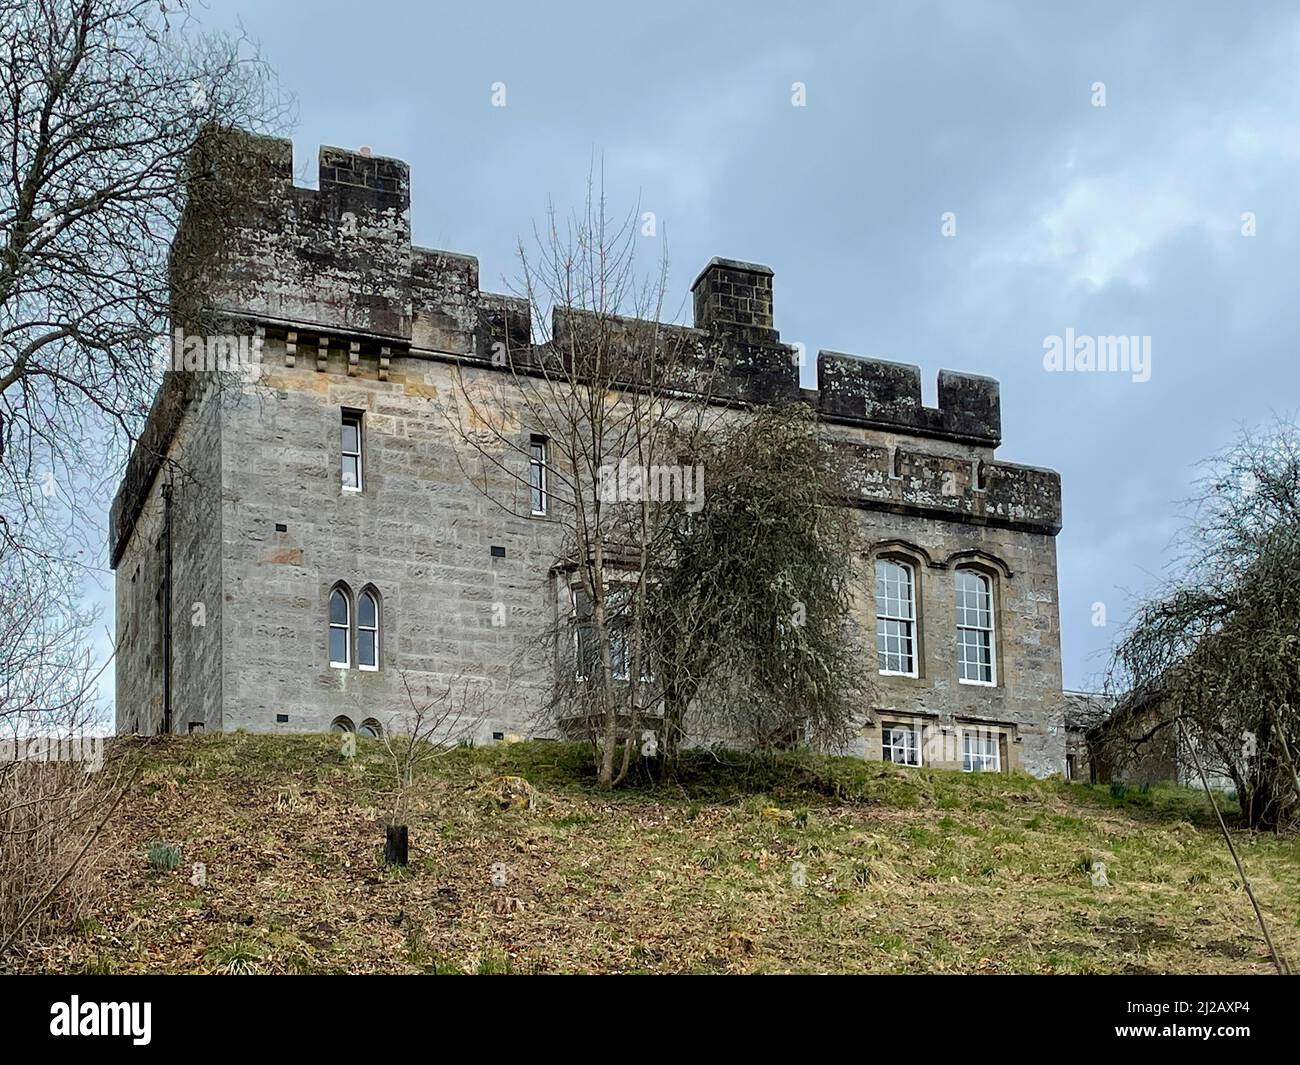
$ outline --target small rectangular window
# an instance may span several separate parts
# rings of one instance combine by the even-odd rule
[[[999,772],[1001,768],[999,735],[993,732],[971,731],[964,731],[962,736],[963,772]]]
[[[344,410],[342,414],[341,437],[341,483],[344,491],[361,491],[363,471],[362,451],[363,443],[362,415],[360,412]]]
[[[531,437],[529,456],[529,477],[531,504],[531,513],[536,516],[545,516],[548,510],[548,443],[545,437],[535,435]]]
[[[920,737],[917,729],[905,726],[889,725],[882,728],[882,756],[884,761],[906,766],[921,766],[921,758]]]

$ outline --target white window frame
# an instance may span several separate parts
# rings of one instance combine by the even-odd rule
[[[341,430],[340,441],[341,452],[340,463],[340,483],[343,492],[359,493],[363,490],[364,478],[364,417],[362,412],[343,408],[340,426]],[[356,451],[349,451],[342,448],[342,429],[349,425],[355,426],[357,439]],[[344,466],[348,458],[356,458],[356,486],[351,486],[343,483]]]
[[[353,605],[349,594],[341,586],[331,589],[327,604],[327,650],[332,668],[346,669],[351,668],[352,646],[352,633],[351,629]],[[344,647],[346,659],[342,662],[334,660],[332,653],[332,634],[335,629],[341,629],[344,633]],[[335,595],[340,596],[348,613],[343,624],[334,622],[332,614],[332,605]]]
[[[915,567],[909,562],[895,558],[878,558],[874,565],[877,656],[878,675],[915,678],[919,677],[919,627],[917,621],[917,584]],[[894,566],[900,568],[907,576],[909,617],[881,612],[881,567]],[[881,622],[890,622],[907,626],[907,635],[898,638],[907,642],[911,664],[911,670],[888,669],[889,651],[883,652],[885,665],[881,666],[880,640],[892,638],[881,630]],[[886,604],[889,597],[885,596]]]
[[[997,686],[996,625],[994,584],[992,578],[979,570],[967,566],[956,570],[954,590],[956,633],[957,670],[960,684],[979,686]],[[961,639],[963,632],[985,633],[988,643],[988,679],[969,678],[962,675],[970,664],[965,661],[963,655],[966,645]],[[975,578],[980,584],[987,599],[988,626],[965,624],[969,617],[970,608],[963,605],[961,581],[966,576]],[[975,662],[976,668],[982,668],[983,663]],[[978,605],[975,611],[978,617],[979,610]],[[963,612],[968,616],[963,619]]]
[[[892,722],[882,725],[881,736],[882,760],[892,764],[910,767],[921,767],[923,763],[922,746],[922,729],[918,726]],[[899,752],[914,755],[915,761],[900,761],[891,755]],[[910,745],[906,743],[898,744],[895,733],[910,736],[912,741]]]
[[[1002,735],[996,732],[977,729],[967,729],[962,731],[962,772],[1001,772],[1001,749]],[[983,744],[991,741],[992,747],[991,753],[982,750],[972,751],[968,749],[968,742],[973,740]]]
[[[357,660],[358,668],[363,671],[378,671],[381,658],[381,605],[379,597],[371,590],[367,589],[362,591],[357,600],[356,621],[356,631],[359,638],[361,632],[371,632],[374,636],[374,663],[369,665],[362,662],[360,654],[360,639],[357,640]],[[361,601],[368,597],[374,606],[375,622],[373,626],[363,625],[361,621]]]
[[[548,441],[544,436],[534,435],[530,438],[529,449],[529,486],[531,515],[536,516],[546,516],[549,510]]]

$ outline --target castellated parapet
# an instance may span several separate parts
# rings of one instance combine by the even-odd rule
[[[316,728],[345,711],[355,691],[339,692],[340,671],[322,667],[321,610],[333,580],[373,581],[382,593],[387,640],[382,670],[344,680],[379,693],[399,668],[438,672],[466,662],[492,676],[496,640],[536,640],[532,632],[480,630],[481,599],[522,589],[551,565],[548,523],[501,518],[465,486],[429,403],[457,366],[500,372],[499,352],[525,374],[537,353],[527,302],[482,290],[475,257],[411,245],[409,167],[399,160],[328,147],[319,149],[317,189],[296,187],[290,141],[239,135],[237,167],[258,193],[233,216],[222,256],[201,266],[204,312],[260,338],[280,404],[252,404],[259,413],[217,410],[188,373],[168,373],[109,516],[110,555],[119,575],[119,726],[140,728],[157,702],[150,648],[137,642],[147,601],[131,585],[147,576],[157,542],[162,457],[201,454],[215,481],[202,513],[218,529],[215,545],[199,524],[191,527],[187,558],[203,559],[184,594],[209,603],[209,630],[187,632],[201,660],[215,659],[220,682],[195,695],[186,713],[212,727]],[[981,719],[1009,730],[1008,761],[1044,774],[1065,759],[1049,705],[1061,701],[1054,537],[1062,525],[1058,474],[994,459],[1001,442],[1000,386],[988,377],[942,370],[936,407],[925,407],[917,366],[823,350],[816,357],[817,388],[800,387],[801,350],[783,341],[777,327],[771,267],[715,257],[691,285],[693,321],[661,328],[689,353],[678,388],[708,379],[710,399],[737,408],[763,403],[809,403],[850,460],[852,500],[873,555],[892,553],[916,566],[919,611],[928,615],[917,677],[880,677],[884,698],[868,715],[875,724],[903,713],[947,723]],[[970,563],[997,578],[999,678],[987,688],[959,684],[948,661],[954,568]],[[365,411],[369,436],[365,493],[340,495],[337,480],[339,408]],[[509,552],[492,558],[492,589],[482,589],[479,557],[491,543]],[[554,336],[579,326],[580,315],[558,311],[549,326]],[[262,588],[281,605],[275,617],[247,603]],[[314,663],[305,691],[287,674],[295,660]],[[269,680],[262,691],[237,672],[249,663]],[[529,599],[521,615],[536,623],[551,608]],[[859,620],[868,633],[874,628],[868,588]],[[524,720],[501,719],[496,731],[527,732]],[[880,756],[878,731],[864,731],[866,750]],[[173,614],[186,619],[193,604],[177,602]],[[177,486],[174,507],[181,508],[188,489]]]
[[[232,223],[239,233],[219,272],[206,278],[211,310],[286,340],[288,360],[309,357],[323,365],[330,349],[348,352],[351,373],[383,373],[394,357],[456,358],[490,365],[494,349],[524,354],[533,340],[527,301],[480,290],[478,262],[473,256],[412,246],[410,238],[410,174],[406,162],[329,147],[319,149],[317,190],[294,185],[292,143],[285,139],[243,136],[240,161],[265,193]],[[917,366],[826,351],[817,354],[817,390],[800,389],[797,351],[782,342],[775,324],[771,267],[714,257],[692,283],[694,326],[673,328],[707,369],[711,395],[741,403],[811,402],[827,422],[967,444],[989,451],[956,470],[953,459],[901,453],[861,457],[862,502],[923,509],[972,521],[992,521],[1055,533],[1061,528],[1059,479],[1054,472],[993,462],[992,452],[1001,442],[999,387],[990,377],[940,370],[937,409],[922,405],[920,371]],[[159,404],[148,430],[149,442],[122,486],[109,527],[113,556],[152,475],[153,462],[183,400],[172,395]]]

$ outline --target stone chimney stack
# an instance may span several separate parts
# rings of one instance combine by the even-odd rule
[[[695,327],[707,331],[740,333],[751,341],[771,343],[778,341],[778,334],[774,327],[772,287],[773,272],[768,266],[714,257],[700,274],[692,286]]]

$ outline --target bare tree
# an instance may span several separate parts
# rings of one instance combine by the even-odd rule
[[[408,672],[400,674],[406,705],[385,723],[381,737],[394,771],[393,805],[386,831],[385,862],[406,866],[408,858],[408,815],[410,798],[417,775],[424,766],[462,743],[472,739],[486,715],[485,691],[482,687],[463,677],[447,677],[437,688],[424,683],[421,693]]]
[[[540,516],[557,525],[564,545],[554,563],[559,599],[551,631],[557,681],[546,711],[552,723],[592,740],[599,783],[611,787],[625,778],[644,723],[658,712],[661,691],[651,663],[645,630],[647,579],[655,553],[666,543],[663,513],[689,504],[702,489],[696,468],[679,462],[694,437],[723,414],[709,402],[715,363],[692,329],[663,324],[667,260],[646,277],[638,273],[634,252],[638,233],[636,211],[616,221],[592,182],[583,210],[563,223],[553,208],[532,252],[520,244],[521,279],[514,313],[531,321],[533,336],[522,342],[501,341],[487,368],[460,368],[455,403],[445,412],[470,454],[461,468],[498,507],[522,517]]]
[[[204,180],[217,165],[215,129],[277,125],[285,114],[268,71],[247,41],[199,33],[184,2],[170,6],[150,0],[0,0],[0,439],[0,629],[5,657],[0,718],[15,741],[69,739],[102,721],[96,674],[85,655],[89,620],[76,609],[92,562],[100,557],[105,493],[146,413],[161,377],[158,355],[172,316],[193,302],[184,248],[220,253],[231,200],[242,188]],[[6,876],[4,944],[39,925],[43,890],[67,885],[95,835],[96,814],[122,794],[107,785],[112,775],[83,776],[79,766],[15,756],[0,768]],[[171,238],[183,227],[194,239],[175,256],[168,251]]]
[[[282,117],[267,70],[245,42],[197,33],[181,4],[171,12],[152,0],[0,0],[0,161],[0,422],[0,542],[13,547],[47,540],[40,505],[53,488],[68,500],[83,498],[89,484],[116,471],[121,442],[141,423],[158,381],[157,355],[174,303],[187,300],[175,287],[168,246],[183,217],[204,244],[219,245],[232,189],[208,183],[209,201],[194,197],[195,167],[205,165],[205,129],[265,125]]]
[[[757,411],[724,385],[736,356],[727,337],[664,323],[667,259],[646,277],[636,267],[637,211],[615,222],[593,180],[582,212],[562,223],[553,208],[533,250],[520,245],[521,276],[516,303],[506,305],[506,329],[487,366],[462,365],[447,416],[468,448],[463,470],[486,497],[511,514],[555,523],[562,545],[552,572],[557,600],[549,633],[556,679],[545,712],[548,725],[591,739],[599,783],[613,787],[625,779],[636,753],[676,755],[692,712],[702,732],[759,745],[841,741],[848,729],[854,650],[849,612],[854,534],[835,450],[820,434],[811,409]],[[509,327],[511,314],[532,326],[530,336]]]
[[[1189,759],[1227,776],[1235,786],[1243,818],[1252,827],[1274,829],[1300,820],[1300,673],[1296,667],[1300,643],[1300,429],[1280,420],[1267,434],[1244,433],[1238,443],[1208,462],[1183,543],[1179,568],[1159,594],[1141,606],[1116,648],[1110,686],[1125,696],[1109,729],[1112,750],[1128,756],[1163,740]]]
[[[82,866],[131,778],[127,760],[107,749],[103,736],[95,734],[101,710],[97,686],[104,667],[95,667],[86,646],[87,613],[50,609],[49,603],[71,603],[76,590],[56,582],[68,580],[68,573],[15,552],[0,561],[0,956],[43,933],[51,922],[68,922],[85,902],[93,879]]]

